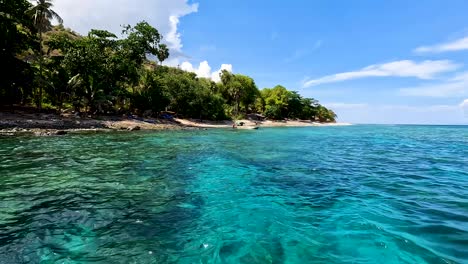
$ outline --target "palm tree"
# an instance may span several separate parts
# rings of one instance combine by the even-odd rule
[[[39,62],[40,74],[41,81],[43,77],[42,67],[43,63],[43,51],[42,47],[43,39],[43,33],[48,31],[52,29],[51,20],[55,19],[61,24],[63,23],[63,19],[53,10],[52,11],[53,5],[53,0],[36,0],[36,5],[32,6],[27,12],[33,19],[34,25],[38,31],[39,35],[40,45],[40,58]],[[38,105],[39,108],[42,108],[42,80],[40,85]]]
[[[168,58],[170,54],[169,55],[169,50],[166,44],[160,44],[157,53],[157,57],[161,64],[162,66],[163,61],[167,59]]]

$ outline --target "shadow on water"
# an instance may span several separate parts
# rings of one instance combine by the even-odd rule
[[[11,161],[1,166],[2,184],[0,188],[1,207],[6,209],[0,223],[0,263],[51,263],[62,261],[122,263],[122,258],[140,263],[169,262],[173,252],[183,252],[183,241],[179,241],[186,229],[190,228],[204,203],[201,197],[184,188],[192,177],[188,172],[186,158],[191,156],[191,148],[168,142],[169,148],[161,144],[157,136],[149,139],[143,134],[132,137],[121,135],[99,135],[82,137],[78,136],[61,138],[59,143],[33,138],[21,138],[21,142],[13,143],[25,147],[14,152],[1,152],[2,158]],[[18,167],[15,159],[19,157],[23,166]],[[187,203],[193,206],[180,206]]]

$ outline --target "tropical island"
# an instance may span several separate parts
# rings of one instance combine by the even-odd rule
[[[220,82],[198,77],[194,73],[163,65],[170,55],[168,47],[163,43],[163,37],[158,30],[145,21],[132,26],[124,25],[120,37],[106,30],[93,29],[85,37],[63,26],[63,19],[53,9],[53,1],[39,0],[33,4],[26,0],[1,1],[0,16],[0,62],[3,70],[0,80],[0,129],[67,129],[78,128],[147,129],[168,128],[182,126],[190,127],[197,126],[204,127],[229,126],[239,120],[250,120],[252,124],[279,125],[313,125],[336,122],[336,114],[312,98],[306,98],[280,85],[260,90],[251,77],[241,74],[235,74],[226,70],[220,71]],[[221,121],[205,125],[207,121]],[[53,20],[58,21],[58,25],[52,25]]]
[[[468,37],[439,44],[430,44],[442,34],[467,27],[468,1],[427,1],[423,6],[417,1],[289,1],[104,0],[92,1],[0,0],[0,219],[0,263],[16,264],[33,263],[235,263],[257,264],[350,263],[362,264],[379,263],[468,263],[468,125],[435,125],[436,120],[465,120],[459,109],[468,107],[468,67],[458,62],[468,59]],[[349,120],[389,123],[339,127],[335,113],[314,99],[276,83],[292,83],[311,72],[311,79],[303,79],[301,88],[310,91]],[[407,52],[413,57],[422,50],[421,58],[381,62],[405,54],[416,42],[425,45]],[[200,13],[181,28],[174,24],[185,14],[197,12],[200,1]],[[431,125],[398,124],[390,120],[425,120]],[[181,55],[185,52],[203,60],[198,68]],[[240,64],[245,70],[233,71],[231,66]],[[463,97],[462,106],[451,105]]]

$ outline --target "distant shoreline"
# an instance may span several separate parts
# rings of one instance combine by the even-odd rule
[[[62,135],[71,132],[113,131],[159,130],[181,130],[223,128],[232,128],[235,122],[231,121],[214,121],[191,119],[183,119],[175,118],[172,120],[168,120],[152,118],[134,118],[113,116],[81,117],[70,114],[66,115],[35,113],[16,113],[0,112],[0,135],[32,134],[40,136],[51,135]],[[247,129],[255,127],[301,127],[324,126],[347,126],[352,124],[346,123],[322,123],[300,120],[276,121],[263,121],[239,120],[235,123],[243,123],[243,126],[237,126],[238,129]]]
[[[238,129],[253,127],[257,126],[262,127],[303,127],[326,126],[346,126],[353,125],[350,123],[323,123],[315,122],[308,120],[294,120],[276,121],[268,120],[264,121],[260,121],[248,120],[244,119],[242,120],[237,120],[236,124],[237,123],[244,123],[244,126],[237,126]],[[193,127],[208,128],[231,128],[234,123],[233,121],[202,121],[191,119],[174,119],[178,122],[184,125]]]

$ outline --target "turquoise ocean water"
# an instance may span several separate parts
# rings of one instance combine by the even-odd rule
[[[468,263],[468,126],[373,126],[357,125],[348,127],[266,128],[255,131],[240,131],[226,130],[79,134],[60,137],[0,137],[0,263],[314,263]]]

